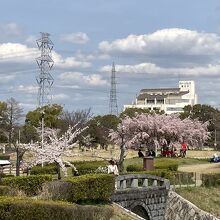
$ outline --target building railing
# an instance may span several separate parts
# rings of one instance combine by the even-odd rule
[[[170,184],[169,180],[159,177],[148,174],[129,174],[125,175],[121,175],[116,178],[116,190],[122,190],[129,189],[142,188],[140,189],[147,188],[161,188],[168,189],[170,188]]]

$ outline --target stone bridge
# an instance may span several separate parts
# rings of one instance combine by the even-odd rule
[[[159,177],[148,174],[129,174],[127,175],[121,175],[116,178],[117,188],[116,186],[115,194],[111,197],[112,201],[133,212],[145,219],[154,220],[163,220],[164,218],[167,198],[170,186],[170,181]]]

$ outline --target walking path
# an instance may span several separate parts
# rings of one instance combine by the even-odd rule
[[[179,166],[178,171],[187,172],[205,173],[220,173],[220,163],[212,163],[208,164],[203,164],[187,165],[183,165]]]

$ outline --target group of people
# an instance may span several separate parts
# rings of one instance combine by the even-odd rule
[[[147,156],[155,157],[156,155],[155,151],[154,150],[150,150],[146,152],[146,154],[145,156],[141,150],[140,148],[138,152],[138,157],[142,157]]]
[[[166,146],[164,148],[164,145],[161,149],[161,156],[166,157],[182,157],[182,158],[186,157],[187,148],[187,144],[186,143],[182,143],[181,146],[180,150],[179,151],[179,155],[176,147],[170,148]]]

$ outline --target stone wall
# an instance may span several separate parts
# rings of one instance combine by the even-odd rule
[[[179,195],[173,191],[170,191],[168,195],[167,202],[167,204],[165,212],[165,220],[219,220],[219,219],[209,213],[203,211],[193,204]]]
[[[123,207],[137,214],[146,219],[155,220],[163,220],[166,206],[166,202],[168,193],[168,190],[164,189],[160,189],[154,188],[150,187],[152,188],[141,189],[143,190],[138,189],[128,190],[116,191],[114,195],[112,196],[111,200]],[[146,211],[145,215],[141,215],[140,213],[135,211],[137,207],[142,208]]]

